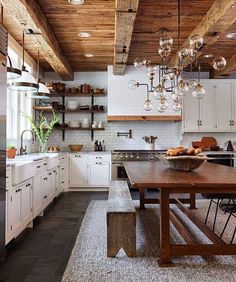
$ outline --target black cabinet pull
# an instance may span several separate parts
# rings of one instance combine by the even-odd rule
[[[61,170],[64,170],[64,168],[61,168]]]
[[[49,176],[53,174],[51,173],[49,173]]]
[[[32,186],[31,185],[29,182],[27,185],[26,183],[26,187]]]
[[[46,178],[45,176],[44,181],[48,180],[47,176]]]
[[[41,168],[40,164],[38,167],[37,165],[37,168]]]

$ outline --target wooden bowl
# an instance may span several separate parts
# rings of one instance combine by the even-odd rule
[[[74,152],[78,152],[82,149],[83,145],[74,144],[72,145],[68,145],[71,151]]]
[[[167,163],[170,168],[181,171],[191,171],[196,169],[200,167],[204,161],[208,160],[208,158],[207,157],[198,155],[199,156],[175,156],[171,157],[169,156],[165,156],[164,159]]]

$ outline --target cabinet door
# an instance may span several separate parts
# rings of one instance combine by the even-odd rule
[[[199,100],[193,97],[191,93],[191,91],[189,91],[185,96],[184,100],[183,109],[183,120],[184,118],[183,125],[183,130],[184,132],[188,132],[199,131],[199,119],[200,121],[199,112]]]
[[[232,97],[232,130],[235,131],[236,131],[236,84],[234,84],[232,90],[233,90]]]
[[[84,154],[78,154],[76,155],[71,155],[70,158],[70,186],[73,187],[82,187],[87,185],[87,166],[86,162],[87,156]]]
[[[9,191],[8,196],[7,214],[8,220],[8,232],[10,233],[14,233],[20,227],[21,223],[21,193],[18,187],[16,189]]]
[[[49,174],[46,170],[42,175],[42,194],[41,194],[43,206],[46,207],[49,202],[49,185],[50,183]]]
[[[216,114],[217,98],[217,94],[214,87],[211,83],[203,83],[206,91],[206,95],[199,101],[200,103],[200,131],[208,132],[209,131],[216,131],[217,119]]]
[[[21,220],[22,224],[26,224],[30,222],[32,219],[32,184],[30,183],[24,184],[26,185],[21,186]]]
[[[94,163],[89,163],[88,166],[88,181],[90,186],[95,186],[93,187],[100,186],[105,187],[109,186],[110,180],[110,163],[108,162],[96,162]]]
[[[42,198],[43,200],[42,193],[43,195],[42,183],[43,173],[36,175],[33,180],[33,192],[32,199],[33,197],[32,203],[33,213],[33,217],[37,216],[40,211],[41,211],[42,205]]]
[[[55,197],[56,193],[56,169],[52,169],[48,174],[49,178],[49,198],[53,199]]]
[[[220,131],[225,131],[223,132],[231,131],[231,127],[232,121],[231,123],[232,117],[232,85],[228,83],[223,83],[221,84],[217,84],[217,130]]]

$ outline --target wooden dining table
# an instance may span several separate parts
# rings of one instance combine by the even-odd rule
[[[140,208],[144,209],[146,204],[159,204],[160,208],[160,253],[158,262],[160,266],[169,266],[172,264],[171,259],[173,256],[198,255],[202,256],[225,255],[236,255],[236,244],[227,244],[223,239],[218,236],[194,214],[191,209],[195,209],[195,193],[236,193],[236,169],[234,168],[206,162],[203,163],[201,167],[191,172],[179,171],[170,168],[162,161],[134,161],[123,163],[132,187],[139,189],[140,195]],[[192,222],[197,228],[201,230],[212,243],[210,244],[199,244],[193,236],[186,228],[180,218],[176,213],[175,209],[171,208],[170,204],[175,204]],[[186,244],[171,244],[170,239],[170,221],[175,227],[184,240]],[[159,189],[161,196],[157,199],[149,199],[145,197],[145,192],[146,188]],[[182,198],[177,197],[178,194],[183,195],[187,194],[188,198],[182,196]]]

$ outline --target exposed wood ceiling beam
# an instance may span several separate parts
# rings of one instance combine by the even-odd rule
[[[213,77],[215,78],[219,78],[226,77],[235,72],[236,74],[236,54],[234,54],[231,58],[227,60],[227,65],[225,69],[221,71],[214,71],[213,73]]]
[[[207,13],[185,41],[181,47],[181,48],[185,48],[189,46],[189,39],[194,35],[201,35],[204,39],[204,47],[196,54],[198,58],[202,53],[207,48],[217,42],[221,34],[225,32],[236,20],[236,11],[232,11],[233,8],[235,10],[236,0],[215,0],[213,4]],[[178,62],[178,52],[171,58],[170,63],[172,65],[176,65]],[[190,62],[190,60],[186,60],[183,66],[187,66]]]
[[[115,28],[115,37],[114,56],[113,71],[114,75],[124,75],[130,47],[132,36],[134,24],[138,8],[139,0],[116,0]]]
[[[66,57],[60,47],[58,42],[41,9],[36,0],[1,0],[3,7],[7,9],[14,18],[19,28],[23,29],[25,28],[33,31],[34,34],[29,35],[32,39],[33,44],[38,48],[40,52],[45,58],[52,67],[57,74],[64,80],[73,80],[73,72],[69,63]]]

